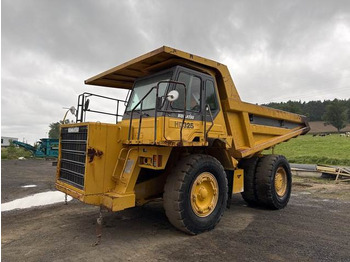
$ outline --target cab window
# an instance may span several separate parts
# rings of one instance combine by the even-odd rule
[[[216,95],[215,91],[215,87],[213,81],[207,80],[206,83],[206,96],[205,101],[206,105],[209,105],[211,111],[216,111],[218,108],[218,104]]]
[[[136,80],[129,102],[127,106],[126,111],[131,111],[140,101],[150,90],[152,88],[157,85],[158,82],[163,81],[167,81],[171,79],[173,72],[171,71],[158,75],[152,76],[146,79]],[[154,89],[143,101],[142,106],[143,110],[149,110],[155,108],[156,100],[156,90]],[[159,96],[164,96],[168,85],[167,83],[162,83],[159,87]],[[135,110],[140,110],[141,105],[139,105]]]
[[[186,110],[199,112],[200,110],[201,98],[201,80],[199,77],[189,74],[185,72],[180,72],[179,76],[177,81],[185,84],[187,89],[186,106]],[[184,109],[185,99],[185,93],[184,86],[180,85],[176,85],[176,89],[179,93],[179,98],[175,101],[172,103],[172,107],[178,109],[182,110]]]

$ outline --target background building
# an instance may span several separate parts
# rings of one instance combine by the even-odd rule
[[[1,147],[6,147],[10,146],[10,141],[16,141],[14,140],[18,141],[18,138],[13,137],[9,137],[1,136]]]

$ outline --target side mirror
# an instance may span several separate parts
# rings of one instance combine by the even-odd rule
[[[177,100],[179,96],[179,92],[177,90],[173,90],[169,92],[166,97],[169,102],[172,102]]]
[[[72,114],[75,116],[76,114],[76,108],[73,106],[69,108],[69,110],[71,113]]]
[[[88,98],[85,102],[84,107],[84,111],[87,111],[89,107],[89,102],[90,102]]]
[[[76,108],[73,106],[69,107],[71,108],[65,108],[63,109],[68,109],[66,112],[62,121],[63,124],[67,122],[65,122],[66,120],[66,119],[68,112],[72,113],[75,117],[76,115]]]

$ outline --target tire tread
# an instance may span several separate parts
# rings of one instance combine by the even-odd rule
[[[287,169],[286,172],[288,173],[287,176],[290,176],[290,168],[288,162],[284,156],[280,155],[266,155],[261,158],[257,165],[255,181],[256,187],[256,193],[257,201],[261,204],[271,209],[280,209],[286,206],[289,199],[289,195],[288,195],[285,203],[278,202],[274,196],[275,191],[274,186],[274,178],[276,167],[281,161]],[[290,194],[290,188],[288,193]]]
[[[190,178],[190,173],[191,169],[195,167],[200,161],[208,161],[213,162],[221,168],[223,173],[225,173],[223,168],[218,160],[213,157],[206,155],[199,154],[195,155],[190,155],[184,158],[181,162],[169,175],[165,184],[163,197],[164,203],[164,208],[167,216],[171,224],[180,230],[186,233],[193,235],[197,234],[196,230],[192,228],[187,222],[186,224],[186,219],[184,216],[184,209],[181,205],[181,199],[183,199],[183,194],[182,187],[186,180]],[[207,230],[213,229],[220,220],[224,212],[222,212],[219,219],[209,228]],[[227,200],[227,193],[226,198],[224,204]],[[226,188],[227,186],[227,179],[226,181]]]
[[[244,190],[241,194],[243,198],[249,205],[254,206],[258,205],[258,202],[256,192],[256,169],[259,161],[259,157],[256,156],[251,158],[241,160],[240,164],[239,165],[240,168],[244,169]]]

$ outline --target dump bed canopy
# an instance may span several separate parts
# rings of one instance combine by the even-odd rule
[[[86,80],[85,84],[118,88],[131,89],[135,80],[135,79],[146,76],[158,71],[169,68],[172,66],[179,65],[187,66],[191,65],[198,70],[203,69],[211,70],[215,73],[217,80],[221,80],[225,85],[227,90],[220,90],[221,92],[225,92],[227,97],[237,100],[240,100],[239,96],[237,92],[229,72],[226,66],[214,61],[187,53],[170,47],[164,46],[160,48],[136,58],[130,61],[115,67],[93,77]],[[220,89],[224,88],[223,84]]]

